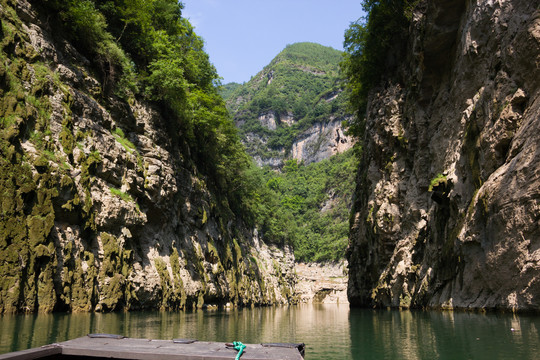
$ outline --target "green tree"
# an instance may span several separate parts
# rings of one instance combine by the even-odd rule
[[[291,243],[294,247],[295,256],[298,261],[330,261],[343,259],[348,240],[348,224],[350,204],[354,185],[354,180],[357,164],[357,160],[352,150],[317,163],[305,165],[293,159],[286,162],[282,173],[277,173],[267,168],[259,169],[263,179],[264,189],[259,189],[260,199],[266,206],[264,215],[258,218],[257,225],[262,231],[265,238],[277,243]]]
[[[363,6],[366,16],[351,24],[345,33],[344,47],[346,56],[341,64],[341,69],[347,78],[350,95],[350,102],[356,113],[356,119],[349,123],[350,131],[357,136],[361,136],[363,132],[364,120],[364,115],[367,103],[368,92],[380,82],[387,73],[391,73],[399,64],[401,60],[399,57],[390,57],[389,54],[403,54],[407,40],[407,31],[411,18],[412,10],[419,0],[363,0]]]

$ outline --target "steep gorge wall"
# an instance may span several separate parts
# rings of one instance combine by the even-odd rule
[[[28,1],[0,1],[1,27],[0,91],[2,123],[0,141],[0,189],[2,196],[0,227],[0,313],[62,310],[81,311],[152,308],[179,309],[201,307],[206,304],[257,305],[285,303],[291,300],[294,286],[294,257],[290,249],[266,245],[257,234],[233,214],[229,214],[209,188],[190,156],[189,148],[166,114],[153,105],[135,100],[126,102],[106,94],[88,66],[90,62],[50,27],[48,14],[40,13]]]
[[[348,254],[349,266],[348,300],[355,306],[376,306],[487,309],[540,310],[540,9],[535,2],[520,0],[462,0],[458,1],[422,1],[413,14],[407,53],[398,73],[382,87],[372,91],[368,106],[363,158],[359,170]]]

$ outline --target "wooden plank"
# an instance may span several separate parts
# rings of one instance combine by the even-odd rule
[[[57,356],[61,359],[62,355],[78,357],[97,357],[117,359],[148,360],[153,360],[157,358],[165,360],[230,360],[235,358],[237,353],[235,349],[226,346],[226,343],[208,342],[176,343],[172,340],[156,340],[125,338],[100,337],[96,338],[84,337],[38,348],[0,355],[0,360],[30,360],[39,359],[49,356]],[[303,358],[296,348],[276,347],[263,346],[259,344],[246,344],[241,360],[302,360]]]
[[[149,360],[158,357],[165,360],[186,360],[190,359],[219,360],[234,359],[238,351],[227,347],[225,343],[209,342],[195,342],[188,344],[175,343],[171,340],[154,340],[126,338],[122,339],[92,338],[84,337],[67,341],[60,344],[63,355],[83,356],[106,357],[121,359]],[[301,356],[297,349],[277,347],[265,347],[261,345],[247,344],[241,359],[245,360],[302,360]]]
[[[39,348],[35,348],[14,352],[3,354],[0,355],[0,359],[5,360],[29,360],[40,359],[48,356],[59,355],[62,353],[62,346],[54,344],[56,345],[47,345]]]

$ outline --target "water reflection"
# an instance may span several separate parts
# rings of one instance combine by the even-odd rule
[[[164,339],[187,338],[210,341],[241,341],[247,343],[274,342],[305,342],[307,346],[306,360],[339,359],[348,360],[371,359],[500,359],[505,358],[536,359],[540,350],[540,316],[518,316],[510,314],[474,314],[468,313],[396,311],[355,309],[349,310],[347,305],[323,304],[288,307],[247,309],[223,311],[169,312],[144,312],[101,314],[69,314],[4,316],[0,318],[0,353],[30,348],[78,337],[91,333],[114,333],[136,338]]]
[[[519,316],[511,314],[482,314],[453,312],[375,311],[352,309],[350,316],[352,353],[355,360],[362,359],[538,359],[540,340],[538,330],[540,320],[539,316]]]

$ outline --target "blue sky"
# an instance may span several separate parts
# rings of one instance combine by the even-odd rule
[[[228,0],[180,0],[184,5],[183,15],[195,26],[196,33],[205,40],[205,49],[222,79],[223,84],[230,82],[246,82],[272,60],[286,45],[306,41],[319,43],[343,51],[343,36],[350,23],[362,17],[361,0]]]

